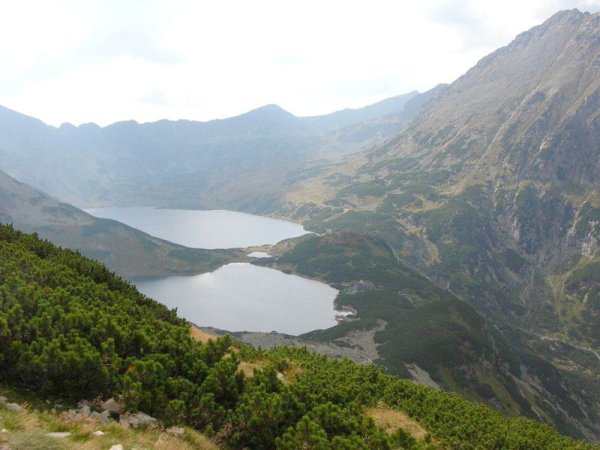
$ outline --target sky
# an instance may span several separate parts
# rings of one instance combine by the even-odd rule
[[[104,125],[123,120],[152,121],[163,119],[207,120],[234,116],[266,104],[276,104],[298,116],[317,115],[345,108],[354,108],[414,90],[424,91],[440,83],[452,82],[488,53],[509,43],[516,35],[542,22],[559,10],[576,8],[591,12],[600,12],[600,0],[317,0],[63,0],[0,0],[0,104],[57,126],[66,121],[76,125],[92,122]]]

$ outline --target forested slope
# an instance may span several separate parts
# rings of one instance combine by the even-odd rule
[[[212,436],[227,448],[411,448],[592,448],[589,444],[578,443],[537,422],[521,419],[507,419],[487,407],[468,402],[455,395],[417,385],[385,374],[375,366],[359,366],[347,361],[333,361],[302,350],[280,349],[264,352],[234,344],[227,337],[202,345],[191,338],[188,324],[163,306],[137,292],[131,285],[117,277],[100,264],[4,225],[0,227],[0,377],[5,386],[26,387],[38,395],[57,396],[72,400],[122,395],[130,411],[140,409],[170,423],[186,423]],[[372,407],[403,411],[411,421],[421,424],[426,433],[418,439],[401,427],[391,433],[377,426],[369,412]],[[244,366],[257,368],[246,376]]]

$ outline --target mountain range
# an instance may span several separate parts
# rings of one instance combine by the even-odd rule
[[[122,122],[101,128],[93,124],[55,128],[7,109],[0,109],[0,170],[75,206],[132,205],[235,209],[293,219],[320,234],[275,245],[279,267],[336,284],[343,289],[338,301],[357,310],[359,319],[302,338],[355,346],[357,333],[369,331],[377,349],[376,362],[405,377],[423,372],[437,384],[512,414],[527,415],[551,423],[567,434],[600,440],[600,193],[600,15],[573,10],[560,12],[489,55],[453,83],[419,94],[415,92],[357,110],[347,110],[320,117],[298,118],[272,104],[234,118],[203,123],[188,121],[148,123]],[[89,248],[91,257],[104,229],[112,230],[103,251],[111,267],[130,264],[115,236],[135,242],[136,248],[160,247],[165,259],[184,251],[113,222],[101,222],[3,175],[1,181],[2,218],[30,231],[50,230],[46,237],[64,245]],[[367,292],[354,296],[349,290],[359,279],[371,283]],[[167,260],[174,272],[198,270]],[[66,242],[62,238],[92,234],[93,240]],[[378,270],[370,270],[365,261],[378,261]],[[213,256],[198,253],[196,262]],[[232,256],[222,254],[215,264]]]

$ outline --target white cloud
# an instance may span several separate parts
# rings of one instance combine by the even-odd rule
[[[64,121],[79,123],[93,121],[103,124],[128,119],[143,121],[184,118],[201,120],[234,115],[268,103],[276,103],[298,115],[319,114],[346,107],[355,107],[415,89],[423,91],[440,82],[451,82],[493,49],[509,43],[515,35],[541,22],[558,10],[575,7],[593,11],[600,11],[600,0],[466,0],[430,0],[417,2],[336,0],[322,1],[223,0],[219,1],[165,0],[143,1],[29,1],[1,1],[0,39],[9,45],[0,45],[0,103],[56,125]]]

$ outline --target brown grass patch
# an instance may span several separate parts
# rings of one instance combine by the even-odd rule
[[[252,362],[242,361],[238,366],[238,371],[242,372],[245,376],[249,378],[253,377],[255,368],[257,370],[262,369],[268,365],[268,362],[264,360],[257,360]]]
[[[286,382],[290,383],[295,381],[303,372],[304,371],[303,369],[300,365],[296,363],[291,363],[283,372]]]
[[[402,412],[388,408],[380,407],[374,407],[376,408],[371,408],[366,411],[367,416],[371,417],[377,426],[384,429],[388,433],[392,434],[398,430],[401,429],[409,433],[418,440],[423,440],[427,432],[420,424],[412,419]]]
[[[216,340],[218,336],[212,335],[201,330],[192,324],[190,327],[190,331],[192,338],[202,343],[206,343],[211,340]]]

